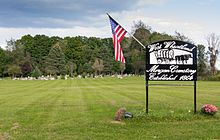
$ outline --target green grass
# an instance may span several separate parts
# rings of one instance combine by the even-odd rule
[[[193,115],[193,87],[177,87],[151,86],[149,89],[149,114],[145,114],[145,81],[143,77],[131,77],[120,79],[112,78],[63,80],[51,81],[23,81],[1,80],[0,83],[0,139],[32,140],[55,139],[61,140],[68,139],[101,139],[117,140],[126,139],[181,139],[185,140],[190,139],[220,139],[220,115],[219,111],[215,116],[206,116],[199,113]],[[220,108],[220,82],[209,82],[197,81],[197,110],[199,111],[202,105],[206,103],[213,104]],[[124,120],[120,123],[114,123],[114,114],[119,107],[125,107],[130,112],[134,113],[134,118],[129,120]],[[156,84],[161,82],[152,82]]]

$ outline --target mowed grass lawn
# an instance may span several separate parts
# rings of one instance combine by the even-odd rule
[[[60,140],[73,139],[101,139],[117,140],[126,139],[185,139],[183,140],[192,139],[220,139],[220,111],[214,116],[208,116],[198,113],[194,116],[193,111],[193,87],[181,87],[151,86],[149,89],[149,114],[145,114],[145,81],[143,77],[129,77],[121,79],[113,78],[61,80],[51,81],[23,81],[1,80],[0,83],[0,139],[33,140],[56,139]],[[197,81],[197,108],[198,112],[203,104],[208,103],[213,104],[220,108],[220,82]],[[119,107],[125,107],[130,112],[134,114],[134,119],[124,120],[120,123],[114,123],[114,115]],[[185,82],[182,84],[192,84],[192,82]],[[157,84],[162,82],[153,82]]]

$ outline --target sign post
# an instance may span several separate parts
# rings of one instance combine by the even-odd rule
[[[194,113],[196,113],[196,79],[194,82]]]
[[[146,103],[146,113],[148,113],[148,96],[149,92],[148,89],[150,85],[147,81],[194,81],[194,85],[174,85],[177,86],[194,86],[194,113],[196,113],[196,91],[197,69],[197,47],[194,45],[186,42],[174,40],[164,40],[166,41],[161,41],[150,44],[146,49]],[[156,85],[163,85],[161,84],[153,84]]]

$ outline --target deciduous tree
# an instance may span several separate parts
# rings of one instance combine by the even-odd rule
[[[6,69],[6,66],[7,62],[6,64],[7,60],[6,55],[4,50],[0,48],[0,77],[3,77],[5,69]]]
[[[98,75],[102,73],[100,72],[102,72],[104,68],[103,61],[102,59],[96,58],[94,64],[92,65],[93,71],[94,69],[96,76],[98,73]]]
[[[217,57],[219,52],[220,44],[220,37],[216,35],[213,33],[211,34],[207,37],[208,48],[209,60],[209,61],[211,69],[211,73],[213,77],[216,73],[216,66],[215,68]]]
[[[18,65],[14,64],[11,64],[13,65],[9,65],[8,68],[8,74],[13,78],[21,75],[22,73],[21,74],[21,69]]]

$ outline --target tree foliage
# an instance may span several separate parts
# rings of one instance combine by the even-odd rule
[[[98,74],[102,74],[100,73],[102,72],[104,68],[103,61],[102,59],[96,58],[94,64],[92,66],[93,70],[94,70],[96,75]]]
[[[45,65],[45,70],[47,74],[52,75],[64,75],[66,73],[66,69],[65,56],[61,48],[61,46],[62,44],[58,42],[58,43],[55,44],[51,49],[47,57],[46,56]]]
[[[208,73],[207,70],[207,58],[205,54],[205,46],[203,45],[198,45],[197,48],[197,71],[199,76],[203,76]]]
[[[132,38],[131,40],[130,47],[128,52],[130,57],[130,62],[132,66],[133,70],[131,71],[136,74],[142,73],[143,74],[145,66],[145,54],[144,47],[139,44],[136,40]],[[138,21],[137,23],[134,23],[133,30],[133,36],[137,38],[142,44],[146,46],[148,43],[149,45],[149,38],[151,34],[150,29],[151,31],[151,28],[145,25],[142,21]]]
[[[42,74],[42,73],[37,66],[36,66],[33,71],[32,70],[31,76],[37,78],[41,76]]]
[[[37,35],[33,36],[29,35],[25,35],[17,40],[12,39],[8,41],[6,50],[0,49],[0,77],[7,76],[29,76],[38,77],[42,75],[62,75],[67,74],[72,77],[80,74],[84,76],[88,75],[103,74],[105,75],[118,73],[139,74],[145,74],[145,49],[136,40],[131,37],[124,37],[121,44],[126,62],[125,65],[114,60],[114,51],[112,38],[102,38],[81,36],[60,38],[55,36],[51,37],[44,35]],[[132,28],[132,35],[136,37],[141,43],[147,46],[151,43],[158,41],[176,39],[193,43],[188,37],[178,32],[173,36],[167,34],[154,31],[148,26],[147,26],[141,21],[137,21]],[[218,53],[219,43],[217,36],[210,36],[209,40],[209,64],[212,68],[213,72]],[[205,46],[199,44],[198,49],[198,75],[206,75],[208,65],[206,55],[204,54],[205,50]]]
[[[13,65],[9,65],[8,68],[8,74],[13,78],[21,75],[21,69],[18,65],[12,64]]]
[[[183,34],[179,32],[175,31],[174,39],[187,42],[190,43],[192,43],[193,45],[193,43],[192,39],[189,38]]]
[[[3,76],[4,74],[4,72],[6,68],[6,61],[7,63],[6,59],[6,55],[4,50],[0,48],[0,76]]]

